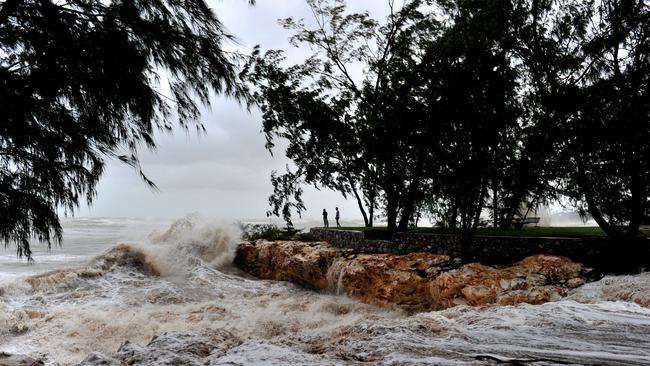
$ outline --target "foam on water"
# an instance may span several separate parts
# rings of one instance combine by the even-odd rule
[[[25,278],[12,278],[0,284],[0,352],[23,353],[45,359],[48,364],[78,364],[92,351],[97,359],[108,357],[127,341],[139,346],[124,346],[128,352],[161,352],[152,364],[174,362],[161,347],[187,339],[202,339],[197,332],[219,332],[220,342],[229,345],[218,352],[200,355],[200,364],[221,365],[282,365],[287,364],[320,365],[370,363],[392,365],[475,364],[495,360],[538,360],[540,365],[561,362],[587,364],[650,364],[650,309],[639,305],[648,294],[649,275],[609,277],[576,290],[565,300],[538,306],[526,305],[475,308],[466,306],[409,316],[400,311],[382,309],[341,296],[304,290],[288,283],[256,280],[241,273],[230,265],[238,237],[234,229],[188,217],[175,223],[167,230],[154,232],[146,240],[113,246],[109,250],[79,266],[71,266]],[[145,347],[153,337],[164,333],[164,341],[153,342]]]
[[[577,301],[586,303],[591,302],[597,303],[603,301],[622,301],[633,302],[646,307],[650,307],[650,272],[645,272],[638,275],[630,276],[609,276],[604,278],[598,282],[586,284],[572,293],[569,297]]]

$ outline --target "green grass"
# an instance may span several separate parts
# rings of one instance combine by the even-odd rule
[[[360,231],[379,230],[387,230],[387,227],[383,227],[379,226],[381,227],[338,227],[340,228],[334,227],[329,227],[329,229],[341,230],[348,231]]]
[[[505,230],[491,228],[479,228],[476,235],[495,236],[523,236],[546,237],[578,237],[601,236],[605,236],[605,233],[598,227],[525,227],[520,230],[511,229]],[[408,232],[425,233],[444,233],[451,234],[454,232],[447,230],[442,230],[438,228],[425,227],[411,228]],[[337,230],[353,230],[357,231],[378,230],[386,230],[386,227],[376,227],[372,228],[358,227],[342,227]]]

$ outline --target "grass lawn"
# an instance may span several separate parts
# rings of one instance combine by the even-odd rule
[[[476,235],[495,236],[523,236],[546,237],[577,237],[600,236],[606,236],[604,232],[598,227],[586,227],[525,227],[520,230],[511,229],[505,230],[490,228],[479,228]],[[410,232],[427,233],[452,233],[449,231],[444,231],[438,228],[424,227],[414,228],[409,230]],[[338,230],[353,230],[357,231],[376,230],[386,230],[386,227],[376,227],[372,228],[358,227],[342,227]],[[650,235],[650,228],[642,231],[645,235]]]

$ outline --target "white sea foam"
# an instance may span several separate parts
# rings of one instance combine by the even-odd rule
[[[650,272],[645,272],[640,274],[631,276],[608,276],[597,282],[587,284],[575,290],[569,297],[570,298],[580,302],[591,302],[596,303],[604,301],[620,301],[633,302],[646,307],[650,307]]]
[[[61,268],[34,277],[12,278],[0,283],[0,351],[29,354],[46,360],[48,364],[77,364],[93,351],[98,358],[110,358],[126,340],[143,347],[156,335],[167,332],[167,337],[196,337],[196,331],[225,331],[228,347],[218,353],[200,354],[200,363],[214,365],[279,365],[384,364],[389,365],[480,364],[491,359],[510,360],[547,360],[537,364],[568,362],[584,364],[650,364],[650,309],[639,305],[648,293],[649,275],[609,277],[575,291],[565,300],[538,306],[526,305],[476,308],[464,306],[410,316],[400,312],[382,309],[340,296],[307,291],[288,283],[251,279],[229,266],[238,236],[237,230],[189,216],[173,224],[168,230],[156,231],[146,240],[109,247],[107,251],[82,265]],[[154,342],[142,350],[148,352],[162,346]],[[165,361],[163,351],[155,363],[174,362],[171,358]]]

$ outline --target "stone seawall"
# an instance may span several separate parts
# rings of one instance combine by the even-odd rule
[[[526,237],[504,236],[475,236],[468,250],[471,260],[489,264],[512,263],[536,254],[549,254],[567,257],[590,266],[601,266],[610,262],[616,256],[626,251],[621,244],[605,237],[566,238],[562,237]],[[362,253],[381,253],[404,254],[419,252],[425,252],[448,255],[452,257],[461,257],[461,239],[459,235],[414,233],[393,233],[391,240],[367,240],[362,231],[346,231],[318,228],[312,228],[311,233],[316,239],[326,241],[336,248]],[[642,239],[636,249],[635,255],[641,264],[650,267],[650,241]]]

